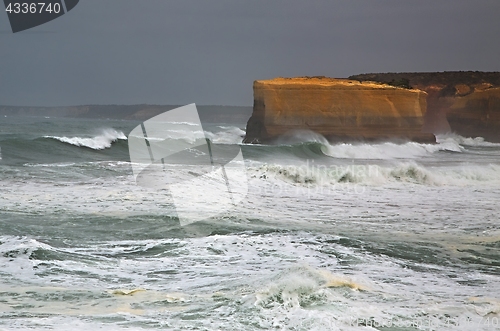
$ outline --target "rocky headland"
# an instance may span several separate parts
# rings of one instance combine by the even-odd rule
[[[427,110],[423,128],[424,132],[439,133],[453,132],[466,137],[484,137],[487,141],[500,142],[500,72],[494,72],[461,71],[459,72],[405,73],[365,74],[348,77],[360,81],[373,81],[409,87],[427,92]]]
[[[386,140],[409,140],[423,142],[435,142],[433,134],[422,132],[426,110],[427,92],[420,90],[393,86],[388,84],[348,79],[337,79],[322,77],[299,77],[297,78],[279,78],[255,81],[253,86],[254,90],[254,105],[252,117],[248,120],[245,143],[264,143],[271,142],[279,137],[298,130],[311,130],[321,134],[331,141],[342,141],[363,140],[367,141]]]

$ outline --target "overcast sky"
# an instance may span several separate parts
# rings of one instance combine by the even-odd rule
[[[377,72],[469,70],[500,71],[500,1],[418,0],[359,0],[331,1],[301,0],[82,0],[71,12],[44,25],[16,34],[11,32],[6,13],[0,13],[0,105],[43,105],[118,104],[183,104],[252,105],[252,81],[279,76],[319,75],[342,77],[360,73]]]

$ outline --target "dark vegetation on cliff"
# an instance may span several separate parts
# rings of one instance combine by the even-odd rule
[[[463,71],[450,71],[448,72],[424,72],[402,73],[374,73],[355,75],[349,77],[349,79],[360,80],[370,80],[379,82],[384,81],[399,80],[397,79],[405,78],[409,79],[411,84],[426,85],[440,84],[445,85],[450,84],[451,81],[455,84],[460,84],[473,85],[483,83],[485,82],[500,86],[500,72]]]
[[[391,79],[393,80],[386,82],[382,82],[384,83],[392,86],[404,88],[408,89],[412,89],[412,87],[408,78],[402,78],[398,79]]]
[[[448,72],[424,72],[402,73],[374,73],[355,75],[348,77],[351,79],[361,81],[373,81],[382,83],[386,83],[390,85],[399,86],[393,83],[400,84],[407,81],[409,86],[417,87],[437,85],[438,86],[444,86],[442,90],[442,95],[453,95],[456,91],[454,86],[461,84],[469,86],[484,84],[490,84],[494,87],[500,87],[500,72],[461,71],[452,71]]]

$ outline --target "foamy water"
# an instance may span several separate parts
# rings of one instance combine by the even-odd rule
[[[155,329],[242,330],[495,330],[500,314],[499,226],[497,201],[500,194],[500,147],[477,137],[470,138],[453,135],[438,138],[438,144],[394,143],[362,144],[331,144],[320,136],[304,133],[278,146],[257,146],[241,144],[242,126],[216,125],[201,133],[215,144],[240,144],[245,159],[249,188],[248,196],[234,208],[205,221],[181,228],[169,190],[153,190],[135,185],[124,137],[138,123],[59,121],[43,130],[26,122],[0,130],[1,159],[0,172],[0,329],[15,330],[43,329],[64,330],[132,330]],[[175,139],[190,139],[186,123],[178,123]],[[96,133],[96,126],[109,128]]]

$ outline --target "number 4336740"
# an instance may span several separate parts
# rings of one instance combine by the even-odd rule
[[[9,3],[6,9],[8,13],[20,14],[18,13],[26,14],[31,13],[29,14],[54,13],[58,14],[61,10],[61,6],[60,3],[45,3],[42,2],[38,3]]]

